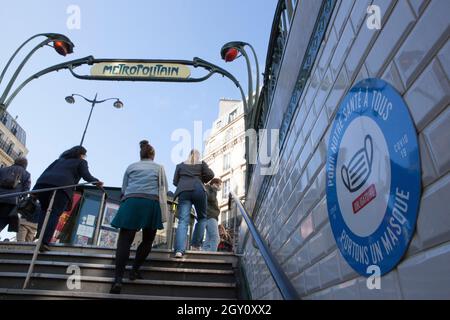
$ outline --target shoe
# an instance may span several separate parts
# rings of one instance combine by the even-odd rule
[[[191,246],[191,251],[201,251],[201,247]]]
[[[181,252],[176,252],[175,257],[176,258],[182,258],[183,257],[183,253]]]
[[[45,244],[41,244],[40,249],[39,247],[39,252],[43,253],[44,252],[50,251],[50,247],[49,246]]]
[[[129,276],[129,280],[133,281],[137,279],[143,279],[143,278],[139,270],[131,269],[133,270],[130,270]]]
[[[122,287],[122,281],[120,280],[116,280],[113,284],[110,290],[110,294],[120,294]]]

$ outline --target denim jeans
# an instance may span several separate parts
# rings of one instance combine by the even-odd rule
[[[206,237],[205,241],[203,245],[203,250],[206,251],[213,251],[213,252],[217,251],[220,240],[218,229],[218,222],[216,219],[212,218],[208,218],[207,220],[206,229]]]
[[[192,205],[194,205],[197,215],[197,221],[191,245],[199,247],[202,243],[206,225],[206,216],[207,196],[202,186],[198,184],[193,191],[184,191],[179,195],[178,206],[178,227],[176,232],[175,245],[175,252],[180,252],[184,253],[186,248],[186,243]]]

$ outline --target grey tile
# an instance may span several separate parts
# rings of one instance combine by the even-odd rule
[[[400,45],[406,35],[413,26],[415,21],[415,17],[408,4],[406,1],[399,1],[393,10],[388,20],[383,27],[379,36],[378,37],[366,59],[366,64],[369,74],[377,76],[381,75],[381,72],[386,65],[386,63]]]
[[[445,174],[446,172],[450,171],[450,154],[449,150],[450,142],[450,109],[447,104],[447,108],[424,130],[424,135],[428,145],[431,152],[431,157],[434,161],[435,167],[439,175]]]
[[[450,12],[450,1],[431,1],[423,14],[400,49],[394,60],[404,83],[408,88],[418,75],[420,71],[428,61],[432,58],[432,54],[436,52],[448,39],[450,31],[450,21],[448,18],[448,12]]]
[[[450,274],[447,267],[450,265],[450,244],[447,243],[443,245],[421,253],[402,262],[398,267],[398,274],[403,294],[403,299],[448,299],[450,296]]]
[[[422,14],[422,13],[429,1],[430,0],[408,0],[417,18],[418,17]]]
[[[404,98],[410,110],[418,131],[422,131],[428,123],[434,119],[450,101],[450,84],[442,70],[439,63],[435,58],[431,63],[409,89]]]
[[[438,54],[438,58],[445,73],[448,81],[449,79],[450,81],[450,41],[447,41],[447,42]]]
[[[417,233],[418,233],[424,249],[443,243],[450,240],[450,216],[447,202],[450,197],[450,173],[428,187],[422,197],[417,222]]]
[[[423,134],[419,134],[419,146],[420,156],[422,175],[422,182],[424,187],[428,186],[431,183],[437,178],[436,170],[434,169],[434,165],[429,152],[428,147],[425,141]]]

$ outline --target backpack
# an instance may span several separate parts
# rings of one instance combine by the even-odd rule
[[[37,207],[37,201],[34,197],[29,196],[19,200],[17,208],[18,213],[20,213],[22,217],[28,221],[31,221],[36,211]]]
[[[21,182],[22,171],[21,168],[13,165],[14,166],[6,167],[8,168],[3,168],[0,172],[0,187],[8,189],[15,189]]]

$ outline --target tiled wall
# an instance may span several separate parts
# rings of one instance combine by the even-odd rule
[[[281,155],[279,173],[272,179],[268,193],[256,214],[256,225],[300,294],[305,299],[366,299],[450,298],[450,197],[450,59],[449,24],[450,0],[341,0],[336,4],[330,24],[294,117],[294,124],[287,137],[286,146]],[[329,132],[337,107],[349,88],[362,78],[379,77],[391,83],[403,96],[409,108],[417,129],[421,155],[423,190],[416,231],[406,256],[394,270],[381,279],[381,290],[367,290],[366,280],[351,269],[338,250],[333,236],[328,217],[325,192],[325,164]],[[253,299],[277,299],[281,297],[259,253],[249,240],[245,248],[244,261]],[[366,9],[371,4],[379,5],[382,12],[382,31],[371,30],[366,27]],[[282,62],[286,67],[300,65],[298,49],[288,46]],[[260,178],[254,177],[248,198],[247,208],[252,212]],[[297,7],[293,25],[301,24],[299,12],[308,0],[303,0]],[[268,118],[278,118],[277,105],[273,105]],[[291,32],[289,41],[304,34]],[[282,93],[293,84],[283,84]]]

